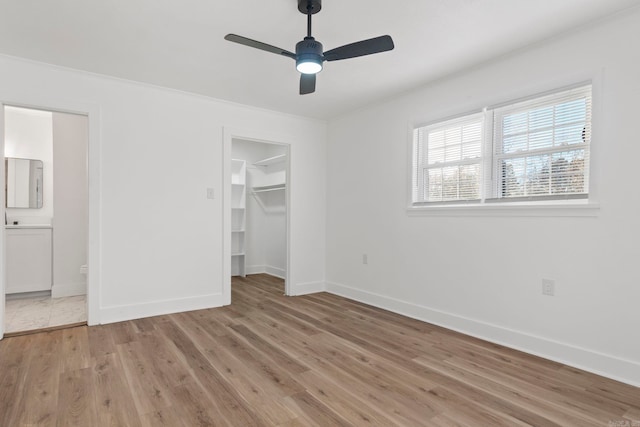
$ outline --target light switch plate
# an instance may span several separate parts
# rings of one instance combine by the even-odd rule
[[[213,188],[207,188],[207,199],[215,199],[215,195],[214,190]]]
[[[545,295],[550,296],[554,296],[555,294],[555,280],[549,279],[542,279],[542,294]]]

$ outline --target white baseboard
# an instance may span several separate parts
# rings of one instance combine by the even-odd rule
[[[325,291],[325,286],[324,282],[309,282],[307,283],[295,284],[290,286],[290,296],[297,296],[321,292]],[[265,265],[256,265],[254,266],[245,267],[246,274],[267,274],[285,280],[286,278],[286,270],[276,267]]]
[[[286,270],[276,267],[266,265],[264,273],[277,277],[281,279],[286,279]]]
[[[263,265],[253,265],[251,266],[246,266],[245,269],[245,273],[246,275],[255,274],[265,273],[267,268]]]
[[[54,284],[51,289],[51,297],[54,298],[67,297],[81,295],[86,295],[87,286],[86,283],[77,283],[73,284]]]
[[[538,356],[635,386],[640,388],[640,363],[610,355],[574,346],[500,326],[433,309],[423,306],[372,293],[333,282],[326,282],[326,291],[341,296],[397,313],[409,317],[463,333],[478,338]]]
[[[290,287],[290,296],[297,296],[315,293],[326,291],[326,287],[324,282],[307,282],[309,283],[292,284]]]
[[[286,277],[286,270],[280,268],[267,265],[254,265],[245,267],[245,272],[247,275],[254,274],[259,274],[263,273],[280,278],[284,280]]]
[[[157,301],[139,304],[105,307],[100,308],[100,314],[99,323],[104,324],[136,319],[154,316],[210,308],[223,306],[223,294],[211,294],[185,298]]]

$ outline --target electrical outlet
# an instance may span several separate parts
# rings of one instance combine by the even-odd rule
[[[212,188],[207,188],[207,199],[214,199],[215,197],[214,189]]]
[[[550,296],[554,296],[555,294],[555,281],[550,279],[542,279],[542,294],[545,295]]]
[[[367,263],[368,265],[368,256],[367,254],[363,254],[362,257],[362,263],[366,265]]]

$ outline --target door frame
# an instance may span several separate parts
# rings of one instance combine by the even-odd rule
[[[100,233],[101,229],[100,210],[101,193],[100,174],[100,106],[93,104],[64,100],[25,96],[17,99],[0,94],[0,152],[4,160],[5,135],[4,128],[4,106],[10,106],[55,112],[75,114],[86,116],[88,121],[87,162],[88,210],[87,267],[87,325],[95,325],[100,323],[100,296],[101,292],[100,271]],[[6,242],[4,230],[0,235],[0,261],[2,268],[0,279],[0,339],[2,339],[5,329],[4,316],[5,312],[6,266]],[[0,188],[4,188],[5,182],[4,161],[2,161],[0,167]],[[0,216],[4,216],[6,212],[4,197],[0,197]]]
[[[231,175],[232,143],[234,139],[282,146],[286,147],[287,155],[285,166],[285,201],[286,223],[286,252],[285,295],[291,295],[291,227],[291,179],[292,145],[289,139],[285,137],[248,129],[238,129],[224,126],[223,131],[223,165],[222,169],[223,197],[222,209],[223,225],[223,249],[222,288],[223,298],[223,305],[231,305],[231,245],[232,235],[231,218],[232,214],[231,203],[232,184]]]

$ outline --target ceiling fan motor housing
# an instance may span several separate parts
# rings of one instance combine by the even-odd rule
[[[317,63],[321,65],[323,62],[323,45],[312,37],[305,37],[305,39],[301,41],[296,44],[296,65],[306,62],[313,62]]]
[[[314,14],[318,13],[321,9],[321,0],[298,0],[298,7],[299,11],[305,15],[309,13]]]

